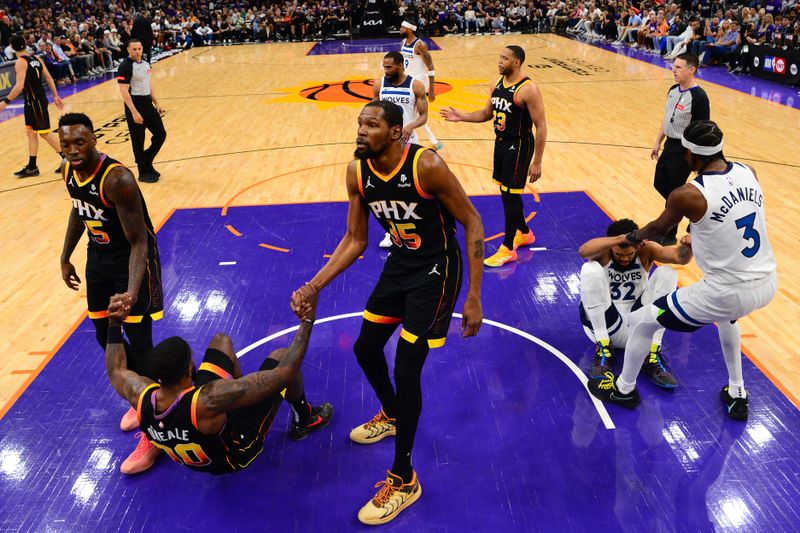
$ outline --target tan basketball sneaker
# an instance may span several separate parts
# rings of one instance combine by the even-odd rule
[[[410,483],[403,484],[402,478],[387,471],[387,479],[376,484],[375,487],[379,489],[374,498],[361,508],[358,514],[358,520],[367,525],[378,525],[386,523],[396,518],[399,513],[419,499],[422,493],[420,484],[415,471]]]
[[[396,435],[396,422],[394,418],[389,418],[381,408],[378,414],[365,424],[356,427],[350,433],[350,437],[352,441],[360,444],[371,444],[379,441],[386,437]]]
[[[139,443],[136,448],[120,466],[121,473],[130,475],[140,473],[150,468],[154,463],[161,452],[161,450],[152,444],[147,438],[144,433],[138,433]]]
[[[131,431],[139,426],[139,421],[137,416],[137,412],[132,406],[125,414],[122,418],[120,422],[120,429],[126,432]]]

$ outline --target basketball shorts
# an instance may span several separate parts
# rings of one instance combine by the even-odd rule
[[[438,348],[444,345],[455,304],[461,289],[463,268],[460,249],[455,245],[447,255],[428,261],[414,268],[392,263],[391,258],[386,264],[377,284],[368,300],[363,319],[377,323],[398,325],[402,323],[401,337],[409,342],[414,343],[419,339],[424,339],[431,348]]]
[[[50,132],[51,127],[48,109],[47,101],[42,102],[37,99],[26,99],[24,106],[24,115],[25,125],[37,133],[46,133]]]
[[[114,294],[127,292],[128,283],[129,251],[107,252],[98,250],[96,246],[89,246],[87,255],[86,278],[88,312],[90,319],[102,319],[108,316],[107,310],[110,298]],[[154,320],[159,320],[163,315],[163,298],[160,261],[156,243],[150,240],[148,258],[145,273],[140,286],[137,300],[124,322],[129,323],[140,323],[146,314]]]
[[[498,185],[502,191],[517,194],[521,194],[524,190],[528,178],[529,168],[534,152],[535,143],[533,135],[519,137],[498,138],[495,140],[493,166],[493,181]]]
[[[735,321],[768,304],[773,298],[777,290],[777,273],[773,272],[761,279],[734,285],[720,283],[707,277],[702,278],[699,282],[679,289],[655,301],[654,305],[658,308],[658,322],[668,329],[687,332],[694,331],[705,325],[723,321]]]
[[[231,472],[241,470],[250,464],[262,452],[264,441],[271,427],[283,399],[279,393],[252,405],[226,412],[226,423],[223,431],[228,434],[222,438],[231,444],[228,451],[228,463],[231,467]],[[234,363],[229,357],[219,350],[208,348],[198,369],[195,384],[200,387],[218,379],[233,379],[234,369]],[[272,370],[278,365],[278,361],[267,357],[258,370]]]

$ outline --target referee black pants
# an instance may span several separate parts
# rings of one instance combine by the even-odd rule
[[[131,95],[132,100],[136,109],[143,118],[143,124],[134,123],[132,112],[125,105],[125,115],[129,130],[134,157],[139,170],[139,175],[146,174],[152,174],[156,172],[152,163],[166,140],[166,131],[159,113],[155,108],[150,96],[139,96]],[[144,148],[145,130],[149,130],[151,134],[151,145],[146,149]]]
[[[680,139],[667,138],[662,152],[657,162],[656,167],[654,181],[654,187],[662,196],[666,200],[671,192],[685,184],[691,172],[690,168],[684,157],[685,149],[682,145]],[[676,238],[677,232],[677,225],[664,236],[672,239]]]

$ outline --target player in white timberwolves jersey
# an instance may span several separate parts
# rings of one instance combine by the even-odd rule
[[[656,299],[677,289],[677,273],[670,266],[660,266],[650,275],[650,271],[654,262],[683,265],[691,262],[692,254],[689,235],[684,238],[679,246],[664,247],[654,242],[632,245],[625,236],[639,227],[631,219],[621,219],[609,225],[605,237],[590,239],[579,248],[580,255],[589,261],[582,266],[580,275],[581,289],[580,318],[589,339],[596,344],[596,354],[589,374],[592,379],[603,379],[606,372],[611,372],[615,361],[614,348],[625,348],[628,337],[628,323],[631,312],[650,304]],[[678,383],[661,351],[664,327],[655,332],[652,338],[649,353],[641,370],[657,385],[666,389],[675,388]]]
[[[401,22],[400,33],[403,38],[400,51],[404,59],[404,65],[405,71],[423,84],[430,102],[435,101],[435,76],[434,65],[428,48],[424,41],[416,37],[415,32],[418,27],[407,21]],[[426,123],[423,127],[434,150],[439,150],[443,147]]]
[[[589,391],[601,400],[632,408],[639,404],[640,398],[634,384],[653,334],[660,327],[689,333],[705,325],[716,323],[728,374],[728,384],[722,388],[720,396],[730,417],[739,420],[747,420],[749,399],[743,383],[740,346],[741,338],[737,320],[768,304],[777,290],[776,262],[767,234],[763,192],[752,167],[727,161],[723,154],[723,133],[712,121],[694,121],[685,129],[682,140],[690,167],[698,173],[694,180],[670,193],[665,210],[657,219],[627,236],[629,243],[636,244],[645,239],[664,234],[685,217],[689,219],[694,257],[705,276],[697,283],[679,289],[632,313],[630,323],[631,333],[627,344],[622,372],[617,379],[611,372],[605,380],[589,380]]]

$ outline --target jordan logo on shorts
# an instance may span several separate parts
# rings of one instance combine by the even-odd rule
[[[515,150],[515,148],[513,145],[509,147],[509,150]]]
[[[442,275],[437,271],[438,263],[436,263],[432,269],[428,274],[430,275],[434,274],[438,275]]]

